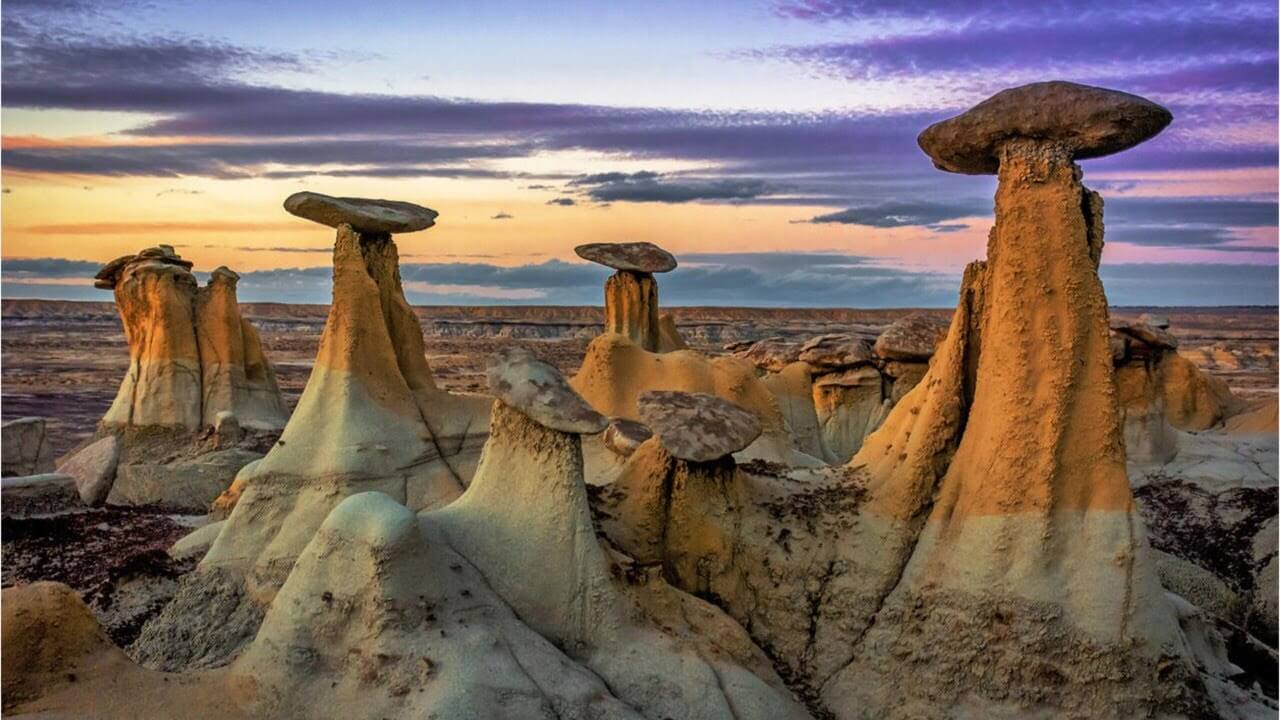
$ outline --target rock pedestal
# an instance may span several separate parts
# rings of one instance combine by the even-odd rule
[[[182,590],[166,612],[146,627],[134,649],[149,665],[170,669],[193,667],[193,663],[224,664],[251,638],[263,608],[271,602],[299,556],[328,515],[345,497],[376,491],[415,511],[448,503],[458,497],[470,481],[484,443],[491,401],[484,397],[452,394],[437,388],[427,361],[421,328],[401,286],[396,242],[381,228],[390,206],[397,222],[422,225],[436,213],[410,204],[309,195],[300,203],[290,197],[286,209],[319,222],[337,225],[333,257],[333,299],[310,378],[280,438],[262,459],[245,467],[216,506],[227,519],[196,572],[184,577]],[[208,628],[199,657],[182,644],[184,617],[207,613],[210,602],[229,608],[250,607],[247,621]],[[352,224],[376,229],[360,232]]]
[[[662,349],[677,349],[684,344],[670,321],[665,329],[666,341],[658,310],[657,282],[652,273],[668,272],[677,266],[674,256],[655,245],[642,243],[596,243],[578,246],[574,251],[581,257],[613,268],[617,271],[605,283],[605,332],[620,334],[628,337],[646,351],[657,352]]]
[[[647,351],[655,352],[659,349],[658,299],[656,279],[650,274],[627,271],[618,271],[607,279],[605,286],[605,331],[627,336]]]
[[[1184,711],[1207,701],[1194,690],[1193,673],[1174,613],[1159,585],[1126,476],[1122,426],[1113,380],[1107,304],[1097,272],[1103,238],[1101,198],[1083,186],[1076,160],[1136,145],[1168,124],[1168,111],[1134,96],[1067,84],[1046,84],[1011,90],[921,134],[921,145],[940,168],[957,172],[998,172],[995,218],[986,260],[967,269],[955,320],[928,372],[850,463],[872,470],[875,513],[902,523],[922,522],[914,546],[851,663],[828,682],[823,694],[830,708],[895,708],[900,715],[985,697],[987,712],[1055,706],[1058,713],[1112,716]],[[1049,686],[1014,669],[1031,660],[1056,663]],[[898,703],[909,687],[943,687],[905,708]],[[993,695],[983,679],[1006,673],[1019,677]],[[1061,654],[1036,644],[1035,628],[1056,638]],[[1160,657],[1184,658],[1160,673],[1153,664]],[[1084,126],[1057,126],[1074,117]],[[998,620],[984,619],[996,607]]]

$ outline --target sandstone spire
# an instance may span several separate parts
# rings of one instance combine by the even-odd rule
[[[607,281],[605,287],[605,331],[626,335],[648,352],[659,351],[662,331],[658,310],[657,282],[652,274],[668,272],[676,268],[677,262],[671,254],[656,245],[646,242],[629,243],[594,243],[577,246],[574,251],[583,258],[617,270]],[[666,330],[669,335],[673,333],[674,323]]]
[[[247,599],[259,608],[267,604],[283,582],[292,565],[331,510],[347,496],[368,491],[382,492],[413,510],[441,505],[458,497],[469,482],[484,441],[490,401],[483,397],[452,394],[437,388],[426,360],[421,326],[405,298],[401,284],[396,243],[383,228],[429,228],[437,213],[415,205],[302,193],[286,200],[286,210],[337,227],[333,258],[333,299],[311,375],[285,430],[266,456],[240,473],[220,505],[234,507],[198,570],[187,578],[174,608],[149,625],[138,642],[139,655],[157,667],[184,668],[193,660],[173,637],[182,634],[183,612],[199,613],[210,596],[220,595],[233,607]],[[210,644],[217,647],[217,662],[226,662],[249,638],[240,627],[210,627]],[[374,228],[361,233],[355,227]]]
[[[1043,654],[1025,634],[1035,627],[1058,635],[1070,650],[1058,667],[1063,686],[1086,683],[1108,704],[1086,712],[1120,714],[1173,710],[1188,701],[1182,682],[1191,671],[1189,663],[1163,678],[1153,670],[1153,659],[1184,654],[1176,618],[1157,581],[1126,477],[1123,437],[1112,374],[1107,305],[1097,270],[1102,248],[1101,198],[1081,184],[1076,158],[1096,157],[1131,147],[1159,132],[1171,120],[1168,111],[1133,95],[1065,83],[1043,83],[1007,91],[922,133],[919,142],[940,169],[963,173],[999,172],[995,219],[986,259],[967,270],[955,319],[928,372],[851,462],[872,472],[874,511],[902,522],[925,519],[913,549],[851,663],[827,683],[824,695],[831,706],[903,707],[892,696],[907,685],[930,686],[964,647],[993,642],[983,608],[1000,607],[1000,624],[1014,631],[983,664],[991,674],[1016,658]],[[935,659],[925,664],[901,664],[895,647],[909,637],[930,644],[914,649]],[[1082,689],[1047,700],[1061,711],[1080,712]],[[1121,684],[1089,680],[1100,662],[1112,667]],[[1020,682],[1015,704],[1029,703],[1037,683]],[[1089,655],[1091,668],[1069,658]],[[983,693],[981,681],[962,691]]]
[[[65,472],[75,476],[85,503],[150,504],[201,511],[228,486],[239,468],[262,455],[255,449],[260,441],[271,442],[286,422],[287,412],[272,369],[264,355],[256,329],[241,315],[236,295],[237,274],[222,266],[213,271],[205,287],[200,287],[191,271],[192,263],[179,257],[171,246],[161,245],[110,261],[95,275],[95,287],[113,290],[130,352],[129,368],[93,440],[61,462]],[[218,430],[211,447],[201,437],[211,429]]]

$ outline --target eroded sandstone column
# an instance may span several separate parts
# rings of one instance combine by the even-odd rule
[[[625,335],[648,352],[657,352],[664,349],[677,349],[685,343],[674,330],[674,323],[670,323],[666,331],[670,348],[663,348],[663,329],[659,319],[657,283],[653,273],[668,272],[678,266],[675,258],[662,248],[647,242],[631,243],[595,243],[578,246],[574,251],[581,257],[617,270],[605,283],[605,332]]]
[[[940,169],[967,174],[998,173],[995,214],[986,261],[967,270],[955,321],[930,370],[851,463],[872,468],[879,481],[872,507],[902,523],[924,518],[913,551],[860,644],[858,658],[826,684],[823,695],[833,709],[864,703],[887,708],[898,688],[956,681],[951,662],[978,669],[968,689],[1000,707],[1029,709],[1039,703],[1093,716],[1185,709],[1189,662],[1162,676],[1151,670],[1153,658],[1185,654],[1176,618],[1157,580],[1126,476],[1123,436],[1113,377],[1107,303],[1097,271],[1102,247],[1101,198],[1083,186],[1076,160],[1119,152],[1152,137],[1170,123],[1169,111],[1133,95],[1066,83],[1042,83],[1007,91],[922,133],[919,143]],[[1015,670],[1020,658],[1043,660],[1054,657],[1057,691],[1029,676],[1012,675],[999,687],[984,679]],[[1031,635],[1054,634],[1056,651],[1037,646]],[[962,659],[972,646],[990,649],[980,658]],[[1086,693],[1109,700],[1087,710]],[[898,663],[909,657],[928,657],[926,662]],[[1062,692],[1077,683],[1091,689]]]
[[[164,426],[194,430],[201,425],[202,399],[200,356],[195,330],[194,309],[197,283],[190,271],[192,263],[178,257],[169,246],[160,246],[115,260],[100,271],[95,286],[113,289],[130,351],[130,365],[115,400],[101,421],[108,426]]]

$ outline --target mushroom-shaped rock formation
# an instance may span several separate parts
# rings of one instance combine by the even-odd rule
[[[523,348],[513,347],[499,351],[492,359],[487,370],[489,388],[502,403],[520,411],[543,426],[564,432],[580,434],[596,434],[606,429],[607,421],[574,391],[556,368],[535,358],[531,352]]]
[[[162,245],[111,261],[97,273],[95,285],[113,290],[130,352],[130,364],[113,403],[103,417],[96,436],[60,464],[76,477],[87,501],[121,504],[152,504],[201,511],[228,486],[239,468],[262,455],[256,448],[273,441],[287,420],[287,411],[255,328],[241,316],[236,296],[236,274],[224,267],[214,270],[207,285],[199,288],[188,261],[178,257],[171,246]],[[201,433],[214,425],[217,416],[230,413],[246,432],[239,442],[210,447]],[[117,436],[118,449],[109,468],[102,468],[95,450],[107,435]],[[80,451],[92,457],[78,460]]]
[[[538,418],[499,399],[493,405],[489,438],[472,483],[461,497],[444,507],[421,515],[424,527],[438,527],[449,546],[463,556],[527,625],[598,675],[618,698],[647,718],[805,717],[804,709],[791,699],[762,653],[731,620],[709,606],[668,586],[658,574],[649,574],[637,585],[621,581],[629,573],[614,564],[596,536],[584,477],[580,435],[543,425]],[[511,387],[510,397],[538,395],[540,382],[524,377],[530,388]],[[648,614],[659,606],[669,610],[659,622]]]
[[[726,400],[711,394],[670,391],[649,391],[640,395],[637,404],[640,417],[653,431],[667,450],[676,458],[697,462],[713,460],[743,450],[761,435],[761,426],[755,415]]]
[[[335,197],[313,192],[297,192],[284,201],[284,208],[293,215],[335,228],[346,224],[359,234],[396,234],[416,232],[432,227],[438,214],[433,210],[408,202],[358,198]]]
[[[1224,381],[1205,372],[1177,352],[1178,340],[1166,327],[1159,327],[1168,320],[1159,317],[1154,324],[1140,319],[1136,322],[1113,320],[1111,324],[1116,381],[1126,422],[1126,432],[1131,458],[1143,462],[1165,463],[1178,451],[1176,442],[1160,438],[1172,435],[1167,426],[1186,431],[1200,431],[1216,426],[1244,408],[1244,403],[1234,397]],[[1133,448],[1147,448],[1155,452],[1133,452]]]
[[[641,396],[641,414],[653,425],[655,434],[635,451],[613,483],[594,498],[602,529],[616,546],[642,566],[660,568],[663,574],[691,593],[714,596],[719,578],[730,571],[746,496],[731,453],[751,442],[760,430],[754,415],[714,395],[673,392],[649,392]]]
[[[1171,607],[1161,591],[1127,479],[1119,409],[1114,392],[1106,299],[1097,272],[1102,246],[1101,199],[1083,186],[1074,159],[1112,153],[1148,138],[1168,123],[1168,112],[1132,96],[1057,83],[1006,91],[966,114],[925,131],[920,143],[944,170],[1000,173],[987,261],[972,264],[966,272],[954,321],[928,372],[851,461],[870,475],[869,513],[919,529],[896,582],[855,647],[853,660],[826,682],[822,696],[839,717],[854,717],[845,707],[893,715],[924,714],[962,702],[982,714],[1046,707],[1044,712],[1110,717],[1183,712],[1207,705]],[[1043,662],[1047,648],[1035,645],[1036,630],[1059,647],[1052,686],[1016,670],[1029,662]],[[1014,673],[1018,680],[994,693],[977,678]],[[900,704],[908,688],[947,687],[915,698],[910,709]],[[957,662],[978,670],[964,674],[946,671]]]
[[[940,170],[966,174],[996,174],[1001,166],[1004,147],[1011,142],[1051,146],[1068,161],[1100,157],[1126,150],[1155,136],[1172,121],[1172,114],[1166,109],[1141,97],[1122,92],[1061,81],[1050,81],[1005,90],[958,116],[930,126],[919,137],[920,146]]]
[[[628,243],[594,243],[577,246],[574,252],[585,259],[617,270],[605,283],[605,332],[625,335],[649,352],[657,352],[663,349],[660,342],[662,333],[658,310],[657,282],[652,273],[671,272],[677,265],[675,258],[662,248],[647,242]],[[673,323],[667,334],[673,333]]]
[[[280,587],[296,559],[330,511],[347,495],[379,490],[415,510],[447,503],[460,495],[473,474],[485,436],[490,401],[487,397],[453,394],[437,388],[426,360],[421,328],[402,291],[395,241],[386,233],[361,233],[344,223],[337,228],[334,252],[333,299],[309,380],[280,439],[260,461],[243,468],[221,506],[220,514],[233,504],[222,530],[196,571],[183,578],[184,587],[169,608],[145,628],[134,650],[151,665],[176,670],[187,666],[191,659],[183,643],[174,640],[187,634],[182,618],[205,612],[199,605],[214,602],[238,608],[244,601],[263,609]],[[210,628],[207,655],[224,663],[252,637],[253,627]]]

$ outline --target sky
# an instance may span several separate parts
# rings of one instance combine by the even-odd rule
[[[785,0],[673,2],[365,2],[216,0],[4,0],[2,24],[0,295],[108,301],[90,280],[102,262],[160,243],[171,244],[203,274],[222,264],[239,272],[241,301],[328,302],[332,230],[284,213],[282,200],[298,190],[416,202],[440,212],[435,228],[398,237],[407,297],[415,304],[599,304],[607,270],[576,258],[575,244],[649,240],[675,253],[681,267],[659,279],[662,304],[838,307],[940,307],[954,304],[963,265],[985,255],[995,178],[940,173],[915,144],[919,131],[1010,86],[1055,78],[1137,93],[1171,108],[1175,122],[1157,138],[1123,154],[1082,162],[1086,184],[1105,196],[1104,284],[1112,305],[1273,305],[1277,296],[1277,8],[1275,2],[1121,1],[1091,4],[997,0]]]

